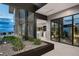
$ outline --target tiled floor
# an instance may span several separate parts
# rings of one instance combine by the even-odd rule
[[[79,56],[79,47],[77,47],[69,45],[56,42],[48,40],[46,40],[42,38],[42,40],[51,42],[52,43],[55,45],[55,49],[51,51],[49,51],[48,53],[41,55],[44,56]]]

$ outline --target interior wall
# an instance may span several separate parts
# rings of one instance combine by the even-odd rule
[[[46,36],[46,40],[50,40],[51,38],[51,22],[52,21],[48,20],[46,26],[47,24],[47,29]]]

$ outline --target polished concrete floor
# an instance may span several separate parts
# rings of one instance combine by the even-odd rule
[[[48,40],[44,39],[46,38],[41,38],[42,40],[50,42],[54,44],[55,45],[55,49],[51,51],[49,51],[49,52],[42,55],[43,56],[79,56],[79,47],[77,47],[65,44],[52,41]]]

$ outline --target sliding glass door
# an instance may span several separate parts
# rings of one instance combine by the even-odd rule
[[[73,30],[74,34],[73,44],[79,46],[79,14],[78,14],[73,16],[74,20],[74,28],[73,26],[74,32]]]
[[[50,40],[56,40],[54,39],[55,35],[55,29],[54,22],[51,22],[51,37],[52,39]]]
[[[54,20],[56,21],[52,21],[52,26],[51,30],[52,40],[57,41],[59,41],[59,20]]]
[[[63,29],[62,27],[63,31],[61,33],[63,34],[61,39],[60,40],[60,41],[68,44],[72,44],[72,16],[67,16],[69,17],[64,17],[63,20]]]
[[[58,23],[54,23],[55,27],[54,26],[55,31],[54,32],[54,36],[56,41],[59,41],[59,34],[58,29],[59,31]]]
[[[72,24],[73,26],[72,21],[72,16],[67,16],[69,17],[66,17],[54,20],[53,22],[52,20],[52,31],[51,29],[52,33],[52,40],[64,43],[71,44],[72,44]]]
[[[57,19],[52,21],[52,25],[51,30],[52,40],[64,43],[68,44],[73,45],[79,46],[79,14],[75,14],[75,15],[63,17],[64,18]]]

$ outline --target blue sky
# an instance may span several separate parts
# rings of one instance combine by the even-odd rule
[[[64,17],[64,25],[68,24],[72,24],[72,16],[67,16],[69,17]],[[74,21],[75,25],[77,23],[79,23],[79,14],[75,15],[74,16]]]
[[[7,17],[13,19],[13,17],[14,15],[9,13],[9,6],[4,4],[0,4],[0,17]]]
[[[13,19],[14,21],[13,17],[14,19],[14,14],[10,14],[9,11],[9,6],[4,4],[0,4],[0,27],[0,32],[9,32],[14,31],[14,24],[13,26],[14,22]],[[8,18],[8,20],[6,19],[7,20],[1,19],[2,18]],[[4,21],[3,22],[3,20],[4,20]],[[6,27],[6,25],[7,25],[7,26]]]

